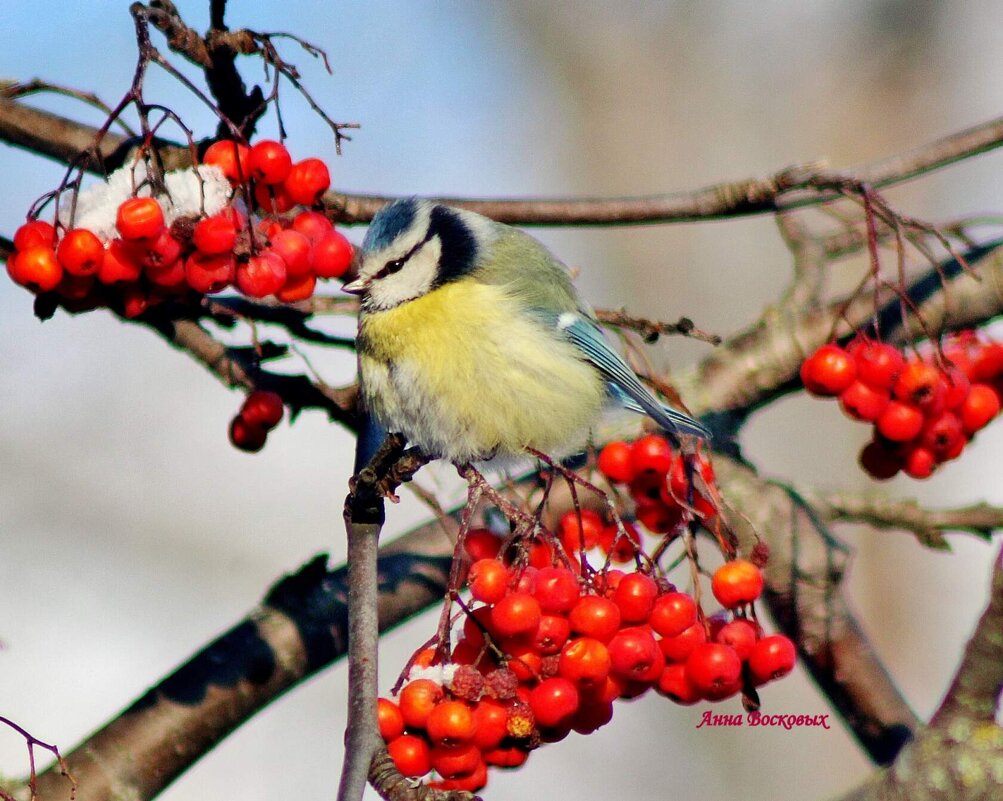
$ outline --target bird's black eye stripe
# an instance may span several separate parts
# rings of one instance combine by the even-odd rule
[[[434,234],[431,230],[425,238],[409,250],[406,254],[399,258],[387,262],[373,277],[374,280],[379,280],[396,273],[400,271],[408,260],[422,247],[430,241]]]

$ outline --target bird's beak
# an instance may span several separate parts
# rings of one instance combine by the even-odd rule
[[[341,288],[344,292],[355,295],[361,295],[366,291],[370,283],[367,279],[360,277],[348,283],[344,284]]]

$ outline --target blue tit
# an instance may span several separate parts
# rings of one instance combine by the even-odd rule
[[[357,257],[358,277],[343,288],[361,298],[357,343],[363,403],[388,430],[400,433],[427,454],[459,464],[493,457],[524,455],[529,448],[545,453],[566,452],[584,443],[606,406],[613,403],[647,414],[669,432],[709,438],[708,430],[684,413],[660,403],[606,341],[588,306],[579,299],[565,267],[538,241],[519,230],[472,212],[412,198],[395,201],[375,214]]]

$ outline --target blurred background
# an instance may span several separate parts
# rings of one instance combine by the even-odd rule
[[[286,86],[284,111],[294,158],[324,156],[339,190],[426,195],[617,195],[685,190],[824,158],[839,169],[898,152],[1003,113],[1003,73],[997,47],[1003,27],[995,2],[930,0],[845,0],[610,3],[337,2],[230,4],[229,25],[300,33],[330,53],[334,76],[289,42],[281,53],[302,69],[305,83],[334,118],[363,124],[338,159],[328,130]],[[122,325],[104,312],[37,322],[27,293],[4,280],[0,290],[0,712],[66,751],[257,603],[275,578],[324,550],[338,563],[345,556],[340,512],[351,461],[352,439],[314,412],[276,430],[260,455],[239,454],[227,444],[226,427],[242,399],[144,328]],[[650,697],[618,708],[613,722],[595,734],[548,746],[519,771],[492,775],[488,798],[726,798],[826,797],[853,787],[872,769],[839,723],[829,730],[694,729],[705,707],[684,708]],[[772,221],[767,217],[696,225],[536,231],[580,274],[581,291],[595,304],[668,320],[687,314],[702,328],[727,335],[754,321],[789,277],[789,259]],[[907,534],[846,531],[856,554],[850,580],[853,601],[878,650],[921,717],[935,709],[986,598],[992,547],[953,534],[954,554],[923,552]],[[166,801],[218,798],[331,797],[342,757],[346,672],[341,664],[292,692],[228,739],[165,793]],[[96,92],[112,104],[127,90],[134,64],[133,29],[125,0],[61,6],[6,0],[0,45],[0,78],[38,78]],[[854,460],[868,431],[840,417],[835,407],[798,396],[758,414],[742,436],[746,454],[768,474],[834,490],[868,487]],[[929,176],[888,194],[903,212],[931,221],[1003,209],[1002,154],[995,153]],[[1003,425],[996,424],[964,456],[926,483],[895,479],[890,490],[934,506],[1003,499],[997,455],[1003,447]],[[63,168],[0,144],[0,231],[10,237],[34,198],[58,184]],[[381,652],[382,686],[388,689],[411,651],[432,634],[436,611],[385,637]],[[770,712],[821,715],[828,707],[801,671],[762,693]],[[146,96],[173,107],[201,137],[215,128],[208,111],[153,67]],[[652,353],[658,363],[681,368],[707,352],[707,345],[671,340]],[[0,728],[0,774],[21,775],[27,766],[22,739]],[[352,356],[328,353],[316,365],[329,384],[349,382]],[[66,98],[36,98],[32,103],[94,124],[102,115]],[[389,513],[388,538],[425,516],[421,507],[409,498]],[[190,25],[207,27],[207,1],[177,2]],[[258,135],[275,136],[275,118],[267,118]],[[245,63],[246,79],[260,78],[258,62]],[[735,700],[715,711],[740,712]]]

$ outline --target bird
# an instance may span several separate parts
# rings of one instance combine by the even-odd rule
[[[390,202],[374,215],[356,255],[356,277],[341,288],[361,298],[356,343],[364,408],[388,431],[399,433],[426,455],[459,464],[538,453],[551,454],[584,445],[606,407],[619,405],[648,415],[672,436],[690,435],[709,440],[710,431],[687,414],[657,400],[619,354],[608,344],[589,306],[579,297],[566,267],[542,243],[520,230],[476,213],[411,196]]]

